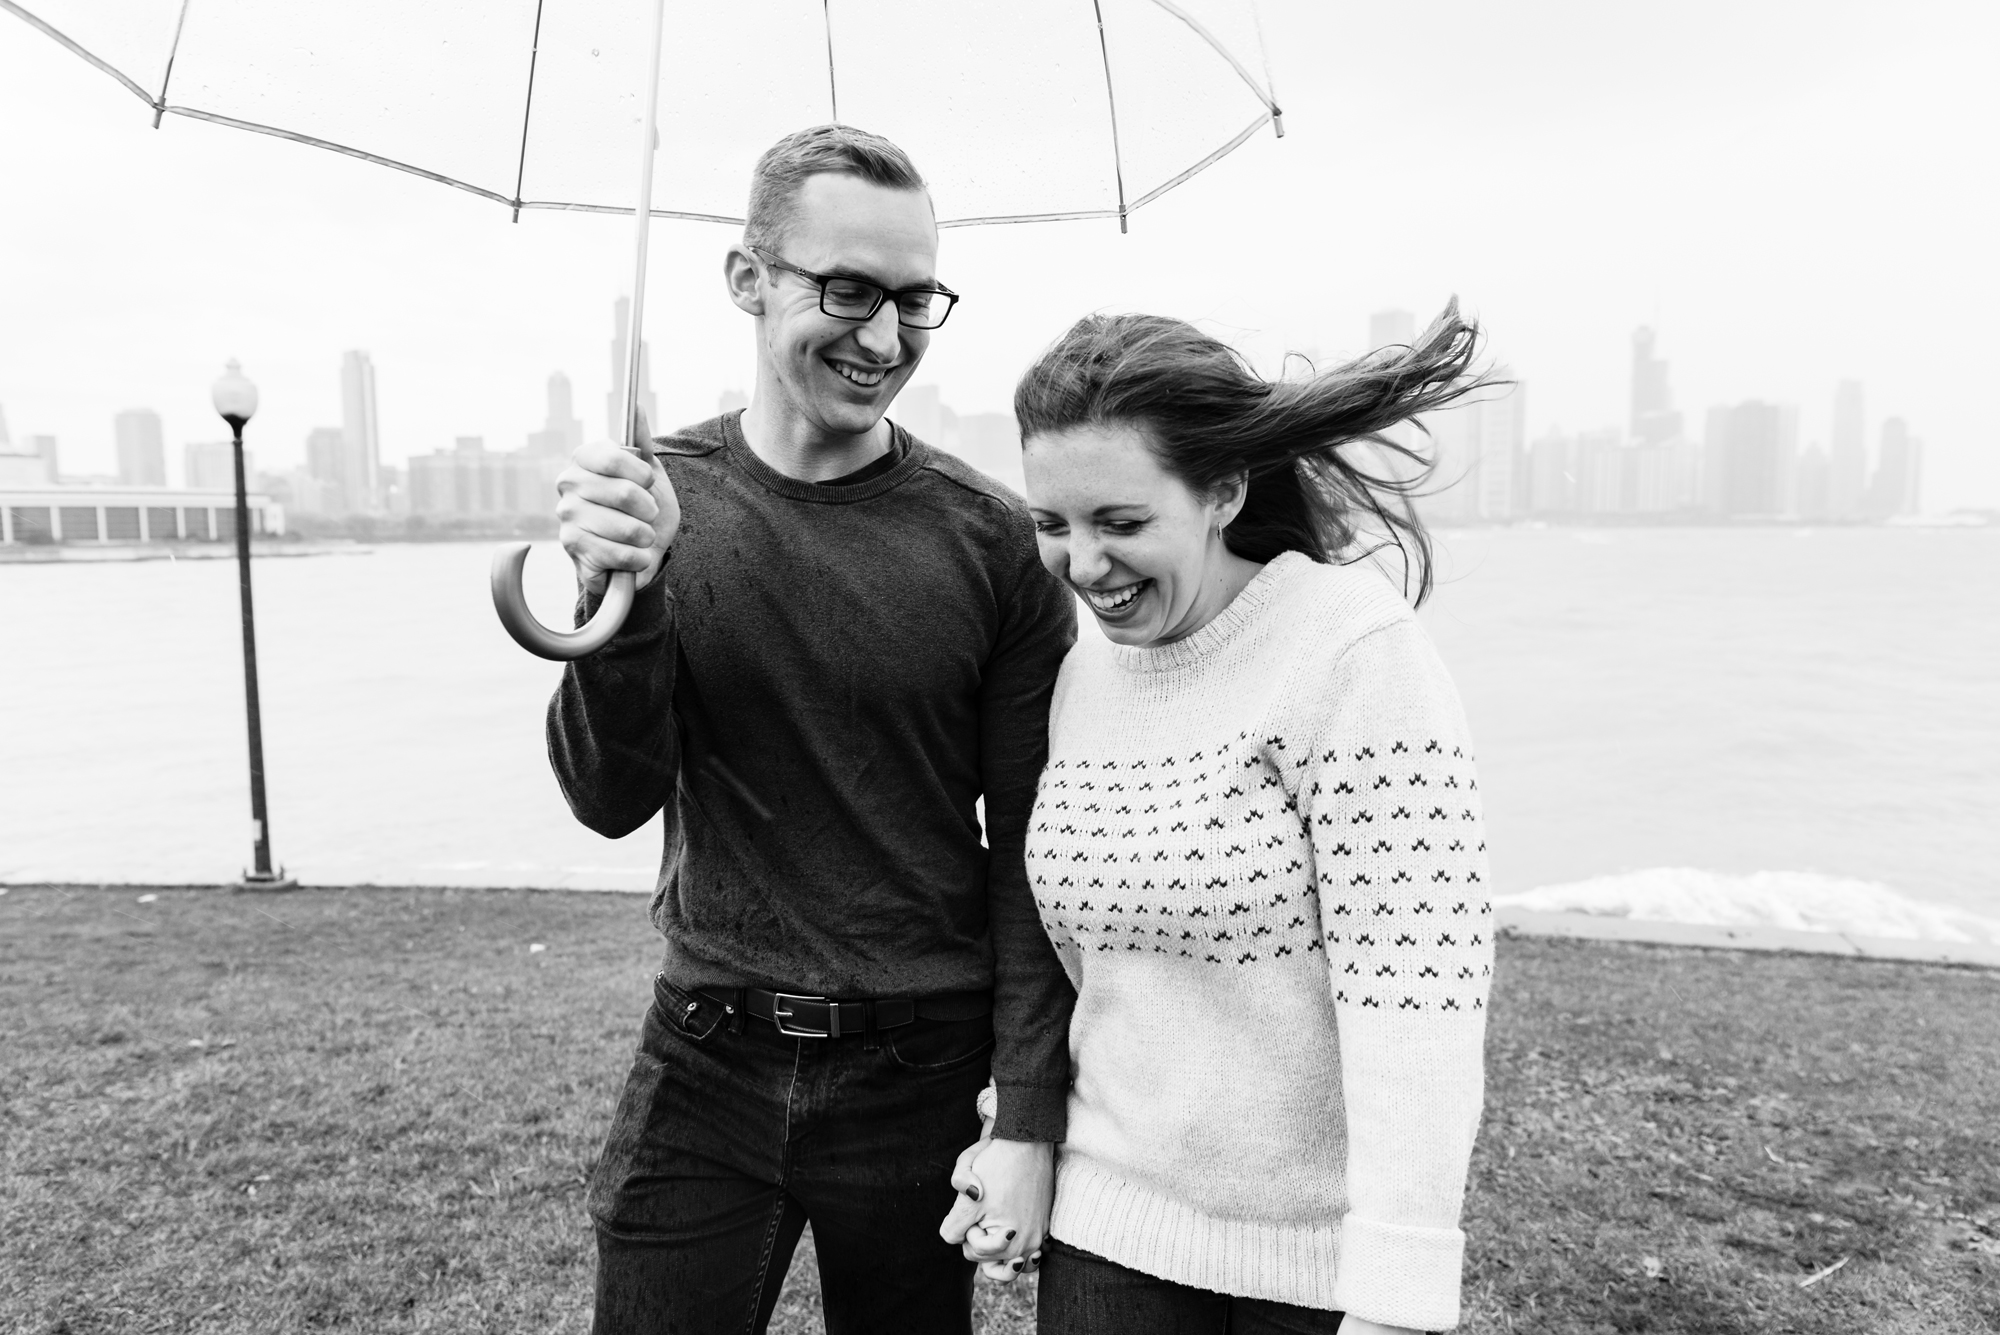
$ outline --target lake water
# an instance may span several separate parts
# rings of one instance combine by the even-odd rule
[[[1701,921],[1747,921],[2000,942],[2000,530],[1457,530],[1442,535],[1444,585],[1424,615],[1462,690],[1479,746],[1497,888],[1515,902]],[[272,833],[277,858],[306,883],[510,885],[648,890],[660,852],[658,821],[623,841],[604,841],[573,822],[545,763],[541,714],[560,668],[525,655],[498,628],[484,587],[491,544],[389,545],[362,554],[259,560],[255,573]],[[250,848],[234,565],[229,561],[1,565],[0,881],[215,883],[238,875]],[[551,623],[568,615],[567,563],[547,544],[529,562],[530,598]]]

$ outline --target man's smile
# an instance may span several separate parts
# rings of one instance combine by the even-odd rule
[[[895,369],[894,365],[880,365],[868,366],[831,358],[822,358],[824,362],[850,383],[863,387],[872,387],[880,384],[889,372]]]

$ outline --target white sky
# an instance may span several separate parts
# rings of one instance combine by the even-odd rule
[[[2000,7],[1971,0],[1690,2],[1637,5],[1571,0],[1385,5],[1266,0],[1262,7],[1288,138],[1263,138],[1135,216],[1129,237],[1100,222],[948,231],[940,276],[968,296],[916,376],[962,412],[1005,408],[1018,370],[1073,317],[1095,307],[1148,309],[1206,321],[1271,366],[1282,347],[1356,351],[1371,311],[1400,306],[1426,317],[1453,291],[1488,324],[1494,349],[1527,383],[1530,430],[1623,425],[1631,328],[1656,322],[1680,406],[1696,429],[1709,404],[1755,396],[1801,405],[1803,441],[1825,440],[1836,378],[1865,381],[1871,446],[1882,415],[1902,414],[1927,444],[1926,506],[2000,505],[2000,402],[1996,402],[2000,84]],[[206,389],[227,356],[239,357],[264,394],[250,442],[267,468],[301,460],[309,429],[338,423],[340,353],[365,347],[377,364],[385,458],[396,461],[472,434],[511,449],[541,423],[547,373],[568,371],[587,427],[602,431],[612,302],[629,265],[627,220],[531,213],[516,227],[499,207],[408,176],[295,145],[174,118],[157,132],[137,99],[10,16],[0,13],[0,406],[14,435],[57,434],[66,471],[109,471],[114,412],[151,406],[166,418],[170,472],[177,477],[181,442],[218,436]],[[714,226],[658,223],[649,296],[655,384],[669,423],[709,415],[721,390],[751,379],[746,319],[725,304],[716,270],[727,234]]]

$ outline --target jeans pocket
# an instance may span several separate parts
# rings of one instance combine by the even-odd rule
[[[662,975],[655,975],[653,1017],[661,1028],[672,1031],[687,1040],[697,1044],[707,1043],[727,1015],[724,1006],[706,995],[677,988]]]
[[[896,1065],[913,1071],[938,1072],[962,1068],[988,1055],[994,1047],[992,1017],[987,1015],[960,1021],[917,1020],[883,1033],[884,1047]]]

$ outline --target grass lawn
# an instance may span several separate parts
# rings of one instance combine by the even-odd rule
[[[212,892],[12,889],[0,907],[0,1332],[586,1331],[592,1255],[581,1190],[630,1054],[657,950],[640,898],[587,894],[356,890],[255,897]],[[1487,1114],[1468,1209],[1467,1331],[1974,1332],[2000,1330],[2000,974],[1852,960],[1504,940],[1496,992]],[[1030,1291],[980,1287],[983,1330],[1031,1331]],[[818,1329],[809,1254],[800,1255],[774,1330]]]

